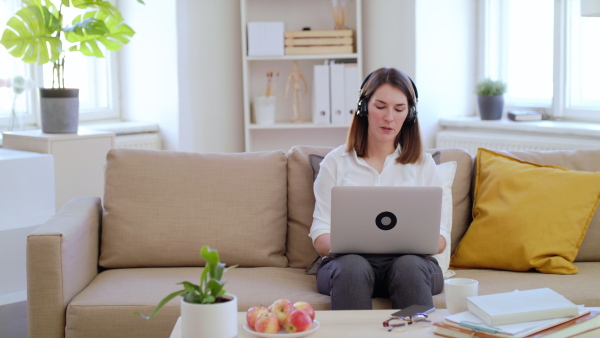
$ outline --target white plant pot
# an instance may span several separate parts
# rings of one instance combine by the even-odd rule
[[[236,337],[238,332],[237,313],[237,298],[233,295],[227,295],[223,296],[231,300],[223,303],[205,304],[198,304],[188,303],[181,299],[182,338],[186,338],[208,337],[215,338],[229,338]]]

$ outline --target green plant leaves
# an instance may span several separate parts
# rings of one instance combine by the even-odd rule
[[[62,50],[62,44],[59,38],[51,35],[60,30],[60,22],[46,7],[36,6],[31,6],[20,9],[7,23],[7,27],[4,31],[0,43],[15,57],[20,58],[25,62],[43,64],[57,60]]]
[[[121,16],[112,15],[110,11],[105,9],[99,9],[99,10],[88,12],[79,16],[74,19],[71,27],[65,28],[65,38],[72,43],[76,43],[76,45],[68,49],[72,51],[79,51],[87,56],[104,57],[102,51],[98,44],[99,42],[103,45],[110,51],[117,51],[123,47],[135,33],[133,29],[124,23]]]
[[[495,81],[491,79],[487,78],[477,83],[475,90],[476,94],[480,96],[492,96],[503,95],[506,91],[507,88],[505,83],[499,80]]]
[[[153,317],[169,300],[179,295],[183,297],[184,301],[189,303],[204,304],[209,304],[214,303],[216,299],[226,294],[227,291],[223,288],[226,283],[220,280],[224,272],[238,266],[236,265],[226,268],[225,263],[220,262],[219,255],[217,250],[212,250],[207,246],[203,246],[200,251],[200,255],[206,262],[205,266],[200,277],[200,281],[198,285],[185,281],[178,284],[183,285],[183,289],[170,294],[159,303],[150,316],[145,316],[136,311],[133,315],[139,315],[146,319]]]
[[[159,303],[155,308],[151,315],[150,316],[146,316],[138,312],[135,312],[131,314],[133,315],[139,315],[145,319],[149,319],[155,316],[160,309],[169,301],[174,298],[181,295],[186,291],[184,290],[180,290],[170,294],[163,299]]]

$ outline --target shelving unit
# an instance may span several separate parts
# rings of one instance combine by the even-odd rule
[[[274,150],[279,149],[286,151],[294,145],[336,146],[345,143],[348,125],[312,124],[312,100],[313,66],[333,60],[346,63],[356,63],[358,67],[359,84],[362,79],[362,42],[361,0],[346,0],[346,27],[354,30],[355,46],[355,53],[346,54],[268,56],[248,56],[248,47],[247,32],[248,22],[284,22],[285,31],[297,31],[309,26],[313,30],[326,30],[333,29],[334,23],[331,11],[331,0],[241,0],[242,49],[245,147],[246,151]],[[275,125],[260,125],[253,123],[252,114],[253,97],[264,95],[267,71],[280,76],[273,76],[272,95],[276,97]],[[292,123],[293,114],[291,82],[287,99],[285,99],[288,76],[293,70],[293,61],[297,61],[298,69],[306,79],[308,86],[308,92],[302,84],[302,106],[300,114],[303,123]]]

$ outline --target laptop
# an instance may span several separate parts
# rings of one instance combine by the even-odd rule
[[[438,250],[440,229],[442,198],[442,187],[344,186],[334,186],[332,190],[331,213],[330,256],[353,253],[358,254],[436,254]]]

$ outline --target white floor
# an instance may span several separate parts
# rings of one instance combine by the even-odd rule
[[[27,338],[27,311],[26,302],[20,302],[0,306],[0,338]]]

